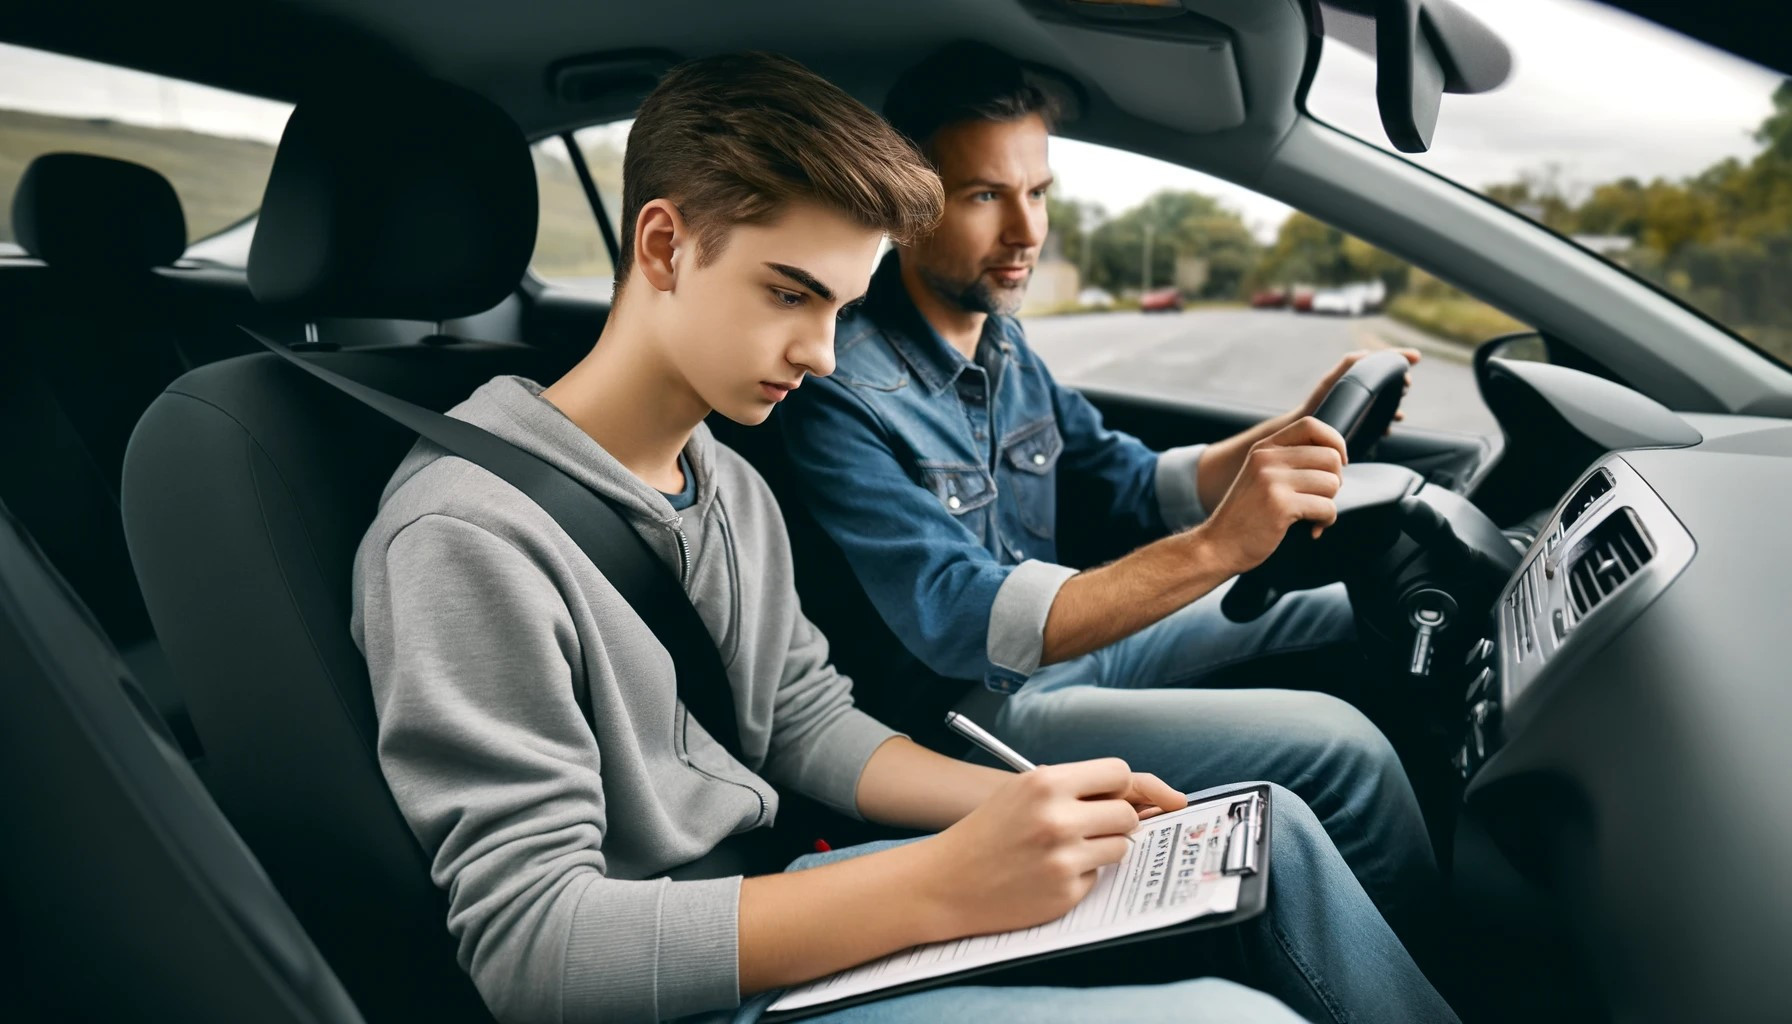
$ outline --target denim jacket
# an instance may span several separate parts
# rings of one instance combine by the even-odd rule
[[[1103,427],[1099,413],[1080,394],[1057,384],[1013,317],[988,317],[975,361],[966,360],[927,323],[905,291],[895,251],[878,268],[863,306],[838,328],[836,373],[806,382],[778,412],[785,442],[801,491],[815,518],[842,550],[881,616],[914,655],[943,677],[984,680],[992,689],[1012,693],[1040,665],[1045,619],[1059,588],[1075,571],[1057,563],[1057,477],[1099,494],[1112,523],[1153,535],[1183,528],[1204,519],[1194,480],[1201,445],[1155,453],[1134,437]]]

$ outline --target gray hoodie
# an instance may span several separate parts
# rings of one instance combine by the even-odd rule
[[[676,882],[649,877],[706,853],[726,836],[770,823],[778,810],[777,782],[852,815],[860,772],[874,750],[894,733],[852,706],[849,681],[830,666],[825,640],[799,610],[784,523],[769,489],[750,466],[700,427],[684,451],[697,479],[696,502],[681,515],[545,400],[534,382],[508,376],[491,380],[451,412],[541,456],[626,507],[637,530],[682,578],[726,665],[741,720],[745,765],[733,759],[705,728],[732,728],[732,723],[699,723],[683,712],[669,654],[569,537],[533,502],[489,472],[421,440],[399,467],[356,557],[352,631],[368,660],[379,723],[378,758],[399,806],[432,861],[432,877],[450,896],[448,927],[458,940],[460,961],[500,1021],[656,1020],[738,1005],[738,878]],[[593,716],[586,722],[574,699],[574,673],[588,681]]]

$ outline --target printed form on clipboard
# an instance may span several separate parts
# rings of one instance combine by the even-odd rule
[[[1267,879],[1268,789],[1253,785],[1218,796],[1208,796],[1182,810],[1159,815],[1142,822],[1121,862],[1101,868],[1093,888],[1071,911],[1059,919],[1027,929],[965,938],[910,948],[787,991],[768,1008],[764,1021],[787,1020],[885,995],[926,988],[960,976],[983,973],[1013,963],[1105,944],[1155,937],[1155,933],[1213,926],[1249,917],[1263,909]]]

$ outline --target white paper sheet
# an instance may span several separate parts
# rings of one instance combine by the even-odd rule
[[[959,939],[907,949],[792,989],[780,997],[767,1012],[799,1009],[990,964],[1086,944],[1234,910],[1238,902],[1242,876],[1219,873],[1232,823],[1227,811],[1242,797],[1231,795],[1144,820],[1123,860],[1100,870],[1093,889],[1064,917],[1028,929]]]

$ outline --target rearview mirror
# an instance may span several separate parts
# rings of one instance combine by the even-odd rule
[[[1438,50],[1433,44],[1421,0],[1377,0],[1376,22],[1377,62],[1377,102],[1383,126],[1395,147],[1403,152],[1427,152],[1434,132],[1444,86],[1444,72]]]
[[[1449,0],[1328,0],[1320,5],[1325,33],[1377,59],[1376,99],[1381,120],[1391,143],[1403,153],[1428,151],[1438,118],[1443,93],[1481,93],[1497,88],[1510,76],[1512,60],[1509,48],[1490,28]]]

